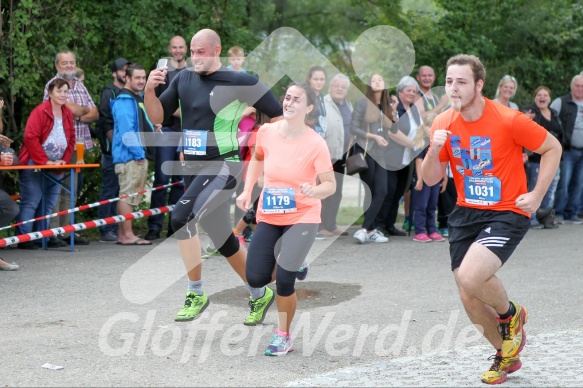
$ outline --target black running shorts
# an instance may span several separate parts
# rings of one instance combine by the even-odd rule
[[[456,206],[449,217],[448,224],[450,232],[449,240],[450,246],[451,267],[452,271],[459,267],[471,245],[475,242],[483,245],[495,254],[503,264],[507,261],[529,229],[530,221],[529,217],[510,211],[504,211],[482,210],[459,206]]]

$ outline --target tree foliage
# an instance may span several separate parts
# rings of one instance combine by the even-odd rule
[[[203,28],[214,28],[222,37],[224,46],[242,42],[250,49],[260,42],[262,33],[258,26],[243,22],[252,13],[258,18],[263,18],[265,10],[258,0],[210,1],[172,0],[136,0],[130,3],[118,0],[103,2],[80,0],[73,2],[66,0],[9,0],[7,4],[2,2],[2,58],[0,62],[0,86],[4,97],[9,101],[14,97],[22,98],[24,113],[28,112],[41,101],[44,84],[55,75],[54,56],[59,50],[70,49],[76,53],[79,66],[86,70],[88,90],[97,98],[100,88],[112,80],[107,66],[117,57],[121,56],[149,67],[161,56],[167,55],[166,47],[170,38],[175,35],[182,35],[188,40],[196,30]],[[20,130],[25,123],[12,122],[8,127],[10,131]]]
[[[86,85],[96,103],[99,99],[101,88],[111,82],[110,62],[121,56],[150,68],[160,56],[166,56],[169,38],[176,35],[183,35],[188,42],[193,33],[202,28],[212,28],[220,34],[225,47],[237,44],[249,50],[256,46],[265,34],[260,26],[250,22],[253,17],[265,22],[269,20],[269,7],[264,7],[259,0],[200,1],[180,0],[136,0],[131,2],[116,0],[104,2],[89,0],[10,0],[0,2],[2,14],[0,72],[0,96],[6,101],[5,134],[16,140],[15,147],[18,150],[28,115],[42,100],[44,85],[55,75],[54,58],[58,50],[69,49],[76,53],[78,65],[86,71]],[[88,174],[89,183],[99,185],[100,180],[99,170]],[[17,183],[6,178],[4,183],[12,193],[18,191]]]
[[[439,65],[442,75],[445,62],[452,54],[464,52],[480,56],[488,72],[486,86],[484,92],[486,96],[493,97],[499,80],[503,75],[510,74],[518,80],[519,87],[515,100],[520,106],[532,102],[532,94],[538,86],[543,85],[550,87],[556,97],[568,93],[571,78],[582,70],[583,32],[583,6],[580,2],[571,0],[459,0],[455,1],[435,0],[445,14],[433,23],[432,32],[422,40],[431,49],[422,51],[426,60]]]

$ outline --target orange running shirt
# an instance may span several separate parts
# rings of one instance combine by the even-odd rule
[[[527,192],[526,176],[522,157],[523,149],[536,150],[542,145],[547,135],[547,131],[522,113],[485,98],[485,104],[482,116],[474,122],[467,122],[461,117],[460,113],[450,109],[440,114],[435,120],[432,126],[432,137],[435,129],[446,129],[452,132],[447,142],[440,151],[439,158],[441,162],[450,162],[458,195],[457,202],[458,206],[501,211],[512,211],[530,217],[530,215],[517,207],[515,201],[518,196]]]
[[[258,209],[256,217],[258,222],[264,222],[274,225],[282,226],[293,225],[297,223],[321,223],[321,200],[307,197],[300,192],[300,184],[307,183],[315,187],[317,175],[332,170],[331,158],[325,140],[312,129],[307,126],[305,133],[298,138],[289,140],[280,135],[278,128],[279,122],[262,126],[257,133],[255,151],[264,157],[264,187],[260,196]]]

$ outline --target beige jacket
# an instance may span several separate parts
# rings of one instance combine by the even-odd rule
[[[326,111],[326,120],[327,122],[326,135],[325,139],[330,153],[332,162],[335,162],[341,159],[346,150],[348,144],[344,144],[344,126],[342,117],[338,107],[334,102],[329,94],[324,96],[324,100]],[[353,109],[351,104],[347,101],[351,113]]]

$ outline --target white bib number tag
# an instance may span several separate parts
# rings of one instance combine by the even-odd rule
[[[487,177],[465,176],[464,181],[465,201],[470,204],[487,205],[493,205],[499,202],[501,198],[501,181],[496,177]]]
[[[183,132],[183,150],[184,154],[189,155],[206,155],[207,141],[208,132],[206,131],[185,129]]]
[[[295,190],[292,188],[265,188],[263,194],[263,213],[268,214],[279,214],[297,212],[295,196]]]

